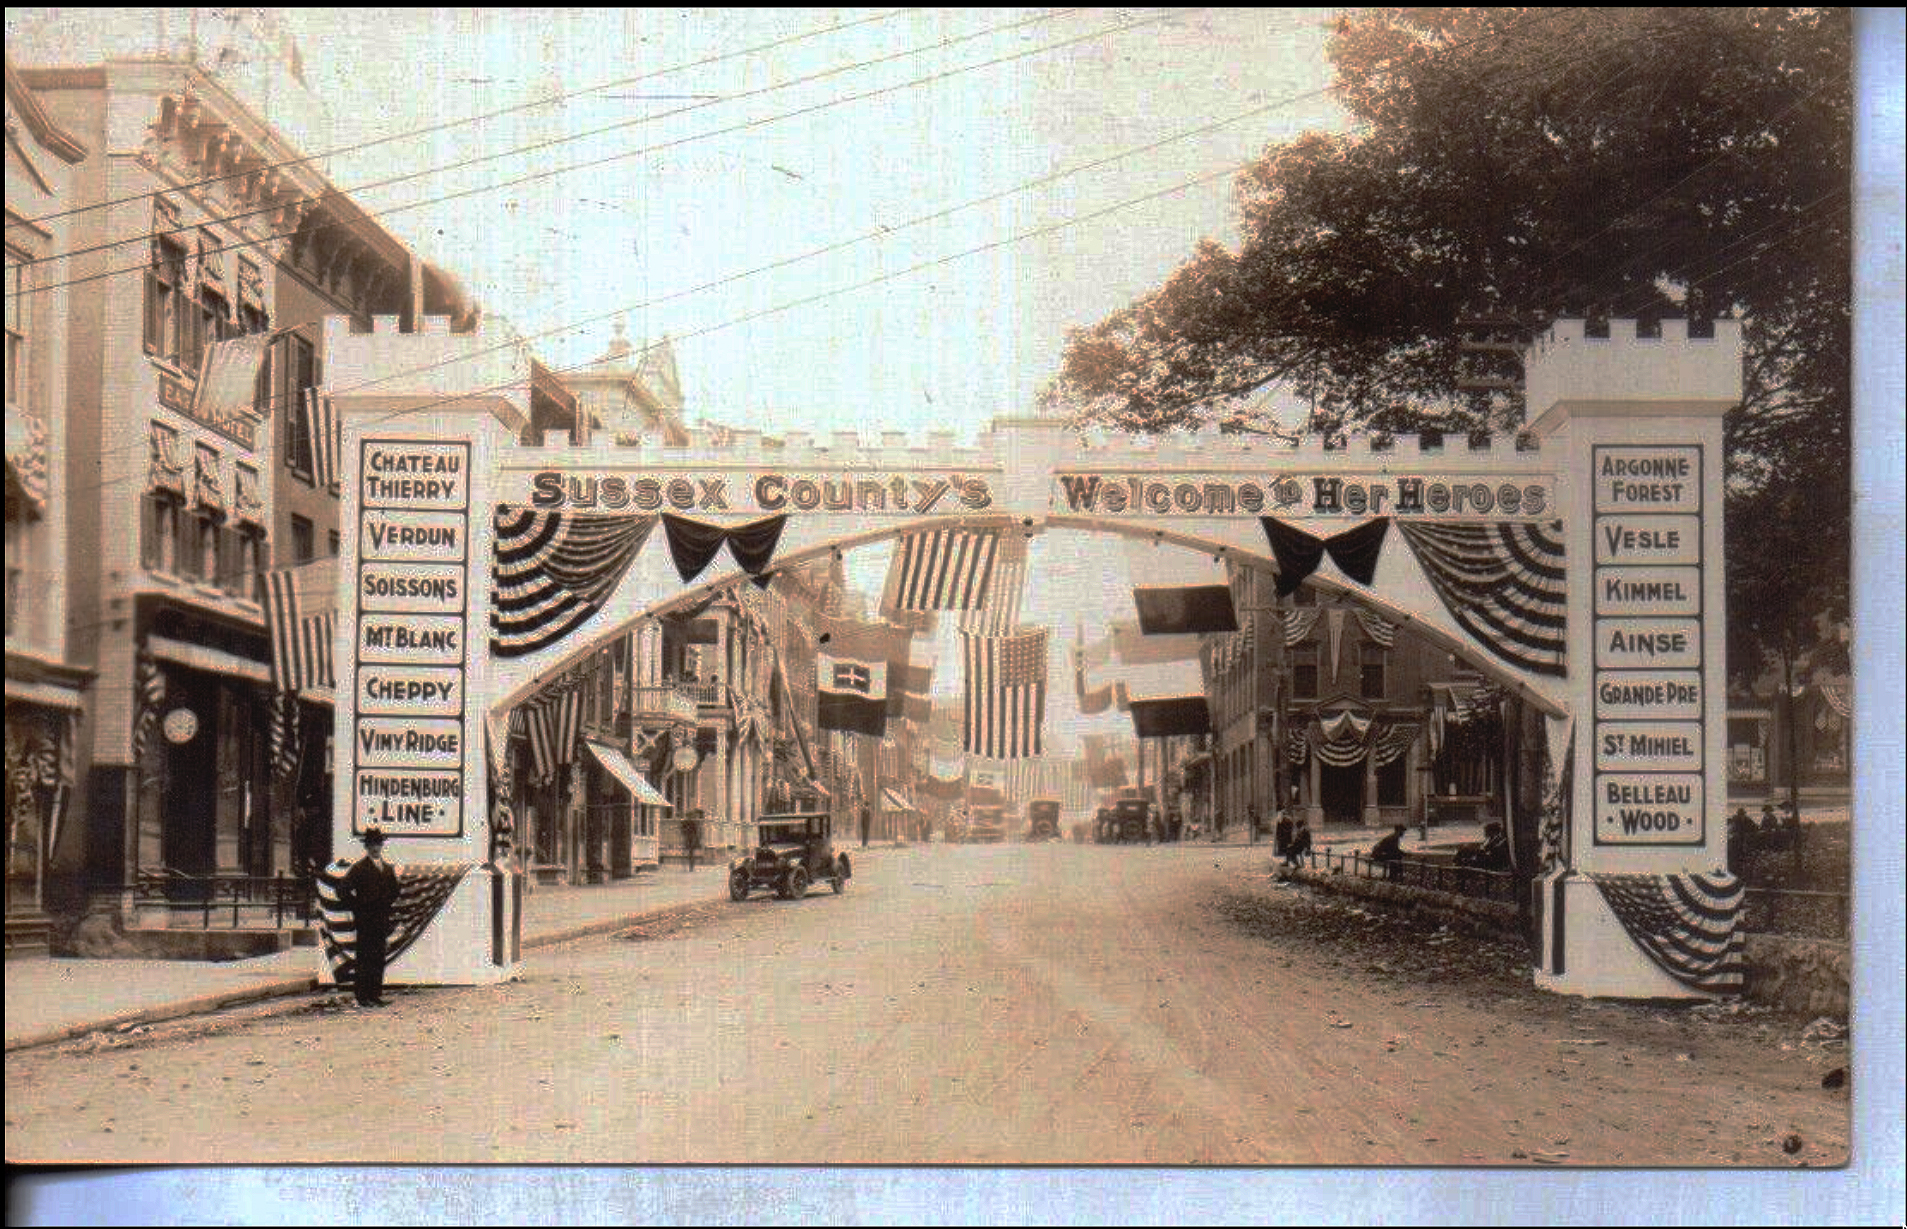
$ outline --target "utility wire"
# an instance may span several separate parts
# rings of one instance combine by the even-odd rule
[[[557,138],[553,138],[336,190],[342,195],[362,193],[408,181],[580,141],[630,127],[651,123],[731,102],[772,93],[901,58],[917,55],[1080,11],[1063,10],[989,28],[928,45],[835,67],[799,78],[658,113],[638,117]],[[281,211],[281,205],[268,205],[253,209],[214,217],[164,230],[143,231],[131,238],[98,244],[38,258],[47,261],[64,259],[143,242],[149,239],[193,232],[204,227],[229,224],[247,218]],[[376,218],[450,198],[434,198],[368,214]],[[641,149],[618,157],[636,156],[653,150]],[[510,183],[480,189],[485,192]]]
[[[1175,14],[1170,13],[1103,29],[983,62],[962,66],[873,91],[839,97],[796,110],[590,160],[364,213],[366,218],[381,219],[423,207],[471,197],[717,137],[755,129],[854,102],[931,84],[957,75],[1034,56],[1074,44],[1164,21]],[[919,54],[1048,18],[1042,16],[844,67],[709,103],[620,123],[612,129],[648,122],[732,100],[791,87],[895,58]],[[603,129],[570,137],[554,139],[513,150],[384,180],[350,189],[361,191],[497,158],[560,145],[610,130]],[[149,261],[9,293],[36,294],[125,274],[145,272],[151,266]],[[294,230],[273,233],[260,240],[242,240],[201,249],[200,255],[247,249],[295,234]],[[145,233],[109,246],[116,247],[139,243],[149,236]],[[237,218],[278,210],[273,207],[230,216]],[[321,223],[319,228],[328,229],[344,226],[344,222]],[[178,230],[197,230],[197,223]]]
[[[691,62],[585,88],[553,94],[542,99],[457,120],[447,121],[313,154],[170,187],[48,213],[32,219],[6,222],[6,226],[29,225],[158,197],[167,193],[193,189],[373,148],[397,141],[482,123],[511,114],[551,106],[571,99],[768,51],[818,37],[835,34],[905,14],[910,10],[897,9]]]

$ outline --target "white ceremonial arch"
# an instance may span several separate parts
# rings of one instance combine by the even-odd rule
[[[1531,901],[1541,925],[1537,982],[1562,993],[1622,997],[1705,997],[1726,989],[1741,889],[1726,873],[1722,417],[1741,397],[1740,323],[1717,321],[1712,338],[1688,338],[1683,322],[1663,321],[1659,338],[1637,337],[1634,321],[1612,320],[1608,338],[1587,338],[1582,321],[1559,321],[1526,356],[1530,429],[1519,439],[1352,438],[1343,449],[1241,436],[1104,437],[1037,420],[1006,420],[965,447],[953,439],[728,431],[681,448],[589,443],[536,429],[532,363],[487,334],[397,333],[393,320],[364,335],[327,320],[326,377],[344,426],[333,843],[342,850],[372,821],[388,832],[395,862],[466,867],[455,889],[390,976],[397,982],[463,984],[507,979],[518,969],[516,871],[491,863],[492,787],[485,751],[511,709],[602,640],[731,584],[869,543],[952,527],[1038,533],[1067,530],[1140,537],[1277,572],[1270,521],[1322,543],[1384,517],[1392,531],[1366,584],[1324,559],[1312,577],[1450,649],[1544,713],[1567,820]],[[707,553],[703,569],[685,584],[673,548],[692,537]],[[662,516],[694,530],[663,542]],[[1673,935],[1649,930],[1661,916],[1678,918]],[[563,534],[587,521],[587,540]]]

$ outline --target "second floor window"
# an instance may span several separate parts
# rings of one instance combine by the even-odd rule
[[[184,246],[168,238],[156,237],[152,244],[151,260],[146,276],[145,331],[144,341],[147,352],[168,362],[184,366],[183,358],[189,347],[187,339],[194,326],[186,291],[186,252]]]
[[[302,564],[315,558],[316,545],[314,523],[307,518],[294,514],[290,520],[291,543],[293,554],[293,563]]]
[[[150,572],[177,575],[185,573],[181,537],[183,530],[184,510],[181,501],[170,492],[150,492],[145,497],[142,520],[141,545],[142,566]]]
[[[1292,651],[1293,673],[1293,697],[1299,699],[1317,699],[1319,694],[1319,646],[1314,642],[1297,646]]]
[[[1382,646],[1372,643],[1365,643],[1361,650],[1361,696],[1366,699],[1383,699],[1386,693],[1386,651]]]
[[[274,362],[276,388],[275,395],[284,410],[283,420],[286,425],[286,444],[285,463],[293,472],[308,476],[315,472],[309,421],[310,410],[304,392],[317,384],[318,377],[316,353],[311,340],[291,332],[284,339],[282,351],[283,363]]]

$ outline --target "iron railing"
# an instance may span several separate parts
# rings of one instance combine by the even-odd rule
[[[1846,941],[1851,933],[1850,915],[1851,895],[1844,892],[1765,888],[1745,888],[1740,927],[1745,932]]]
[[[310,878],[284,875],[258,876],[235,874],[190,875],[171,868],[139,872],[135,885],[136,902],[142,907],[164,906],[175,915],[199,913],[201,927],[211,929],[216,912],[222,925],[226,908],[231,910],[231,928],[244,928],[248,911],[256,926],[269,916],[273,928],[302,925],[317,917],[315,885]]]
[[[1482,899],[1510,902],[1517,900],[1516,880],[1513,873],[1459,865],[1452,862],[1408,858],[1389,862],[1375,860],[1362,852],[1342,853],[1325,850],[1303,854],[1308,869],[1356,876]]]

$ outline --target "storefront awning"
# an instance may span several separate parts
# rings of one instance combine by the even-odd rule
[[[586,739],[585,744],[596,761],[622,784],[640,805],[672,808],[672,804],[649,784],[631,760],[618,749]]]
[[[84,700],[78,691],[54,685],[19,681],[8,677],[5,682],[5,699],[8,704],[21,703],[76,710],[85,708]]]
[[[917,812],[918,808],[901,793],[891,788],[883,789],[883,796],[886,803],[886,809],[894,811]]]
[[[158,635],[149,635],[145,646],[154,658],[200,670],[242,678],[258,683],[269,684],[272,680],[269,663],[254,660],[221,650],[180,641]]]

